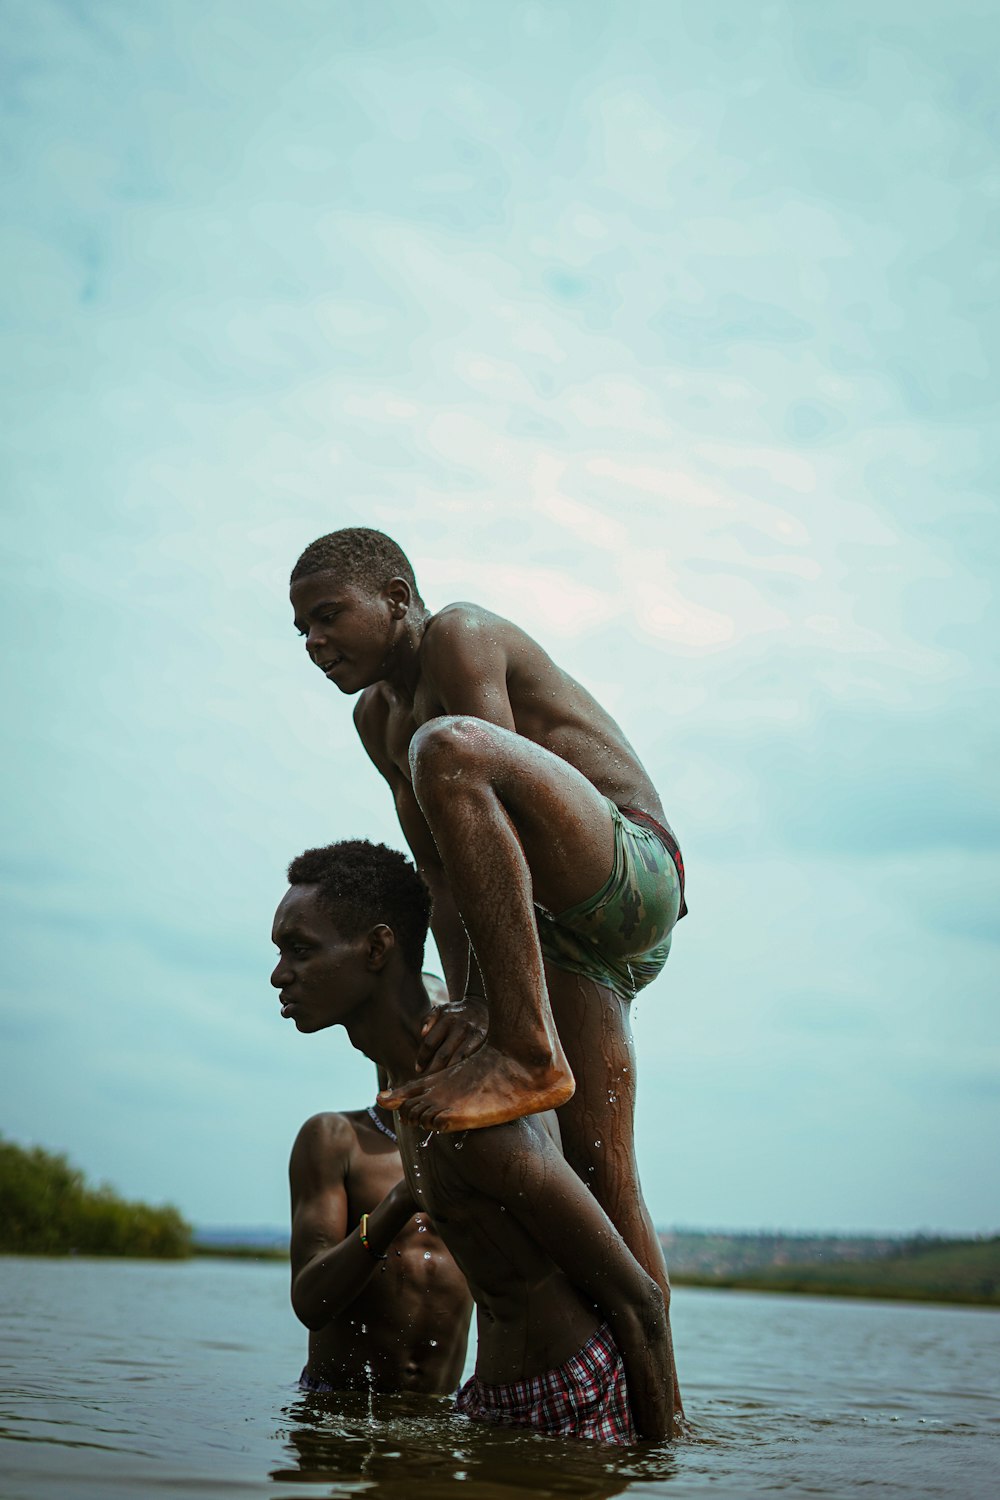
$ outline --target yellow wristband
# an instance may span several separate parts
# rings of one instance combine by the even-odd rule
[[[367,1235],[368,1213],[363,1213],[361,1217],[359,1229],[361,1244],[372,1257],[377,1260],[385,1260],[386,1256],[376,1251],[370,1243]]]

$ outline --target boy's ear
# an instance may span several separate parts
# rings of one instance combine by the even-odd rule
[[[390,605],[393,618],[400,619],[406,615],[412,601],[412,591],[406,581],[400,578],[396,578],[391,580],[385,589],[385,595]]]
[[[384,924],[379,924],[372,928],[367,936],[367,948],[368,966],[370,970],[377,972],[383,969],[396,945],[395,936],[391,928]]]

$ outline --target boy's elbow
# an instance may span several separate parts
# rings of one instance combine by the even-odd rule
[[[633,1337],[639,1346],[651,1352],[655,1351],[666,1359],[669,1339],[669,1326],[663,1293],[657,1284],[650,1279],[648,1284],[627,1310]]]
[[[297,1319],[311,1332],[319,1332],[331,1318],[332,1314],[327,1308],[317,1308],[301,1291],[297,1286],[293,1285],[291,1296],[291,1305]]]
[[[668,1331],[668,1319],[666,1302],[663,1291],[656,1282],[649,1278],[638,1310],[640,1319],[647,1336],[654,1340],[666,1339]]]

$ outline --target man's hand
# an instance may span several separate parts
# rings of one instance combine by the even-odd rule
[[[461,1003],[451,1002],[435,1007],[434,1012],[424,1024],[421,1043],[416,1058],[417,1073],[435,1073],[470,1056],[480,1048],[485,1038],[488,1022],[488,1011],[484,1000],[476,997],[468,997]]]

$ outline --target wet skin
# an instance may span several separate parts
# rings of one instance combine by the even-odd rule
[[[315,1115],[302,1126],[294,1146],[289,1169],[292,1205],[291,1265],[293,1306],[310,1330],[308,1375],[337,1388],[450,1395],[459,1383],[464,1365],[472,1303],[466,1283],[425,1212],[413,1214],[416,1206],[405,1185],[399,1151],[363,1110]],[[360,1243],[358,1229],[362,1213],[369,1213],[369,1243],[387,1258],[378,1262]],[[383,1119],[392,1129],[392,1116]]]
[[[310,658],[343,694],[362,693],[353,715],[363,745],[392,791],[401,827],[434,900],[433,928],[454,1004],[434,1018],[417,1059],[420,1075],[379,1096],[418,1129],[451,1132],[493,1124],[547,1108],[558,1107],[566,1152],[641,1262],[670,1297],[665,1265],[638,1183],[633,1142],[634,1067],[628,1006],[605,988],[543,962],[534,915],[534,901],[557,913],[592,896],[606,881],[613,861],[613,824],[604,797],[666,821],[656,791],[621,729],[590,695],[517,626],[472,604],[454,604],[430,616],[401,579],[372,596],[326,572],[305,577],[291,586],[292,606]]]
[[[564,1363],[606,1319],[622,1354],[634,1420],[643,1436],[660,1439],[670,1428],[670,1389],[663,1375],[667,1360],[667,1326],[662,1292],[634,1258],[595,1199],[560,1155],[551,1115],[480,1129],[465,1135],[421,1135],[400,1120],[400,1150],[412,1201],[433,1217],[442,1238],[465,1275],[477,1301],[479,1332],[477,1374],[489,1384],[524,1379]],[[312,886],[291,887],[276,913],[273,936],[281,954],[271,981],[281,992],[283,1014],[306,1034],[341,1023],[353,1044],[385,1070],[391,1085],[412,1070],[423,1029],[433,1013],[421,979],[408,970],[390,929],[382,924],[357,937],[345,937]]]

